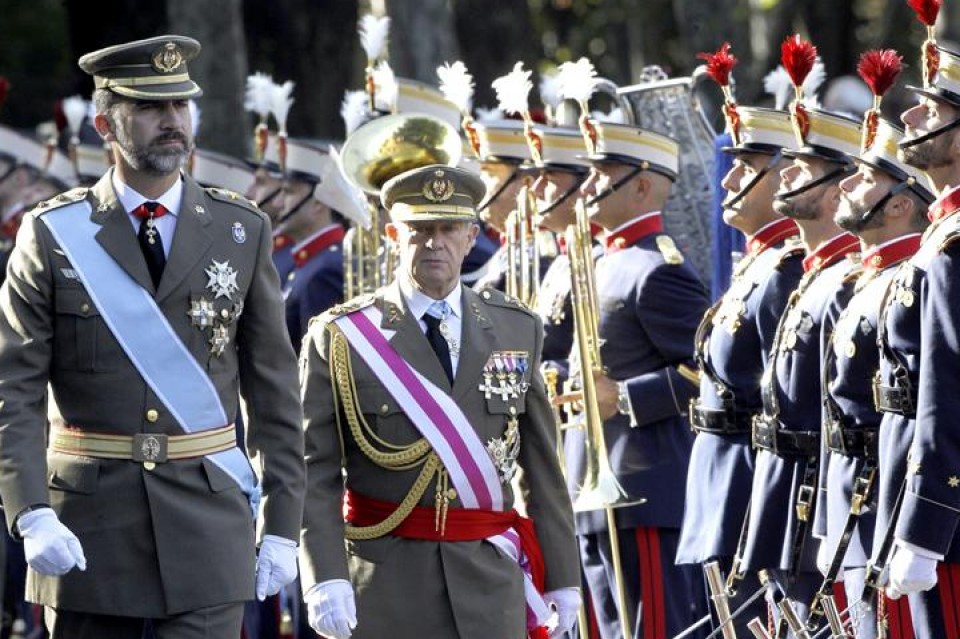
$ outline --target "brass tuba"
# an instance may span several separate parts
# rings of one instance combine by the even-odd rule
[[[371,213],[371,224],[369,228],[354,226],[349,230],[344,242],[344,262],[345,298],[349,298],[376,290],[391,277],[395,266],[395,254],[384,241],[378,196],[381,188],[389,179],[406,171],[434,164],[456,166],[461,159],[462,145],[458,131],[450,124],[436,117],[424,114],[412,113],[380,116],[362,125],[348,137],[341,151],[345,175],[367,194]]]

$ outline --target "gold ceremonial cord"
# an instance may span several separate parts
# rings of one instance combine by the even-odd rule
[[[435,475],[439,483],[443,468],[440,460],[426,439],[422,438],[407,446],[397,446],[385,441],[374,433],[364,418],[358,404],[355,380],[352,371],[348,343],[341,331],[332,328],[330,332],[331,340],[331,376],[335,385],[335,398],[339,395],[340,401],[347,424],[353,437],[361,451],[374,463],[388,470],[397,471],[409,470],[421,465],[422,469],[407,494],[393,513],[380,523],[365,527],[358,527],[347,524],[345,528],[346,538],[354,540],[374,539],[386,535],[400,524],[409,515],[425,493]],[[370,438],[382,447],[391,449],[395,452],[385,452],[375,447]]]

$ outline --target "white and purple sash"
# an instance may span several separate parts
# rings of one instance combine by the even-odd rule
[[[484,445],[466,416],[450,395],[431,382],[404,360],[388,341],[393,332],[381,328],[382,313],[373,305],[337,318],[334,322],[353,348],[403,410],[417,429],[431,445],[443,464],[465,508],[499,511],[505,511],[504,496],[498,472]],[[517,562],[523,571],[529,625],[543,625],[552,613],[532,582],[526,557],[520,550],[519,536],[513,528],[486,540]]]

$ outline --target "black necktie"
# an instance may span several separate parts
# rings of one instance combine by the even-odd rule
[[[157,202],[145,202],[134,210],[134,215],[140,218],[141,222],[138,233],[138,240],[146,262],[150,275],[155,287],[158,287],[165,265],[166,260],[163,247],[162,239],[158,230],[154,227],[156,218],[160,217],[167,212],[165,208]]]
[[[441,332],[440,328],[441,320],[427,313],[422,318],[427,325],[427,329],[425,334],[427,339],[438,358],[448,379],[451,384],[453,383],[453,373],[449,347],[446,339]]]

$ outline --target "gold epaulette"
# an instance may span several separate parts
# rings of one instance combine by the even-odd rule
[[[48,211],[83,200],[87,195],[90,189],[83,187],[78,187],[62,193],[50,199],[42,201],[36,204],[27,214],[33,214],[40,215]]]
[[[658,235],[656,239],[656,243],[666,263],[672,265],[679,265],[684,263],[685,259],[683,255],[676,245],[672,237],[668,235]]]
[[[240,194],[228,189],[213,187],[208,187],[204,189],[211,197],[221,201],[260,211],[256,202],[247,198]]]
[[[780,264],[789,257],[796,256],[803,256],[806,252],[806,248],[802,241],[798,237],[794,237],[787,240],[779,250],[777,263]]]
[[[937,253],[942,252],[960,237],[960,215],[954,215],[950,217],[957,219],[949,221],[945,221],[944,224],[952,224],[952,228],[946,231],[943,237],[937,247]]]

